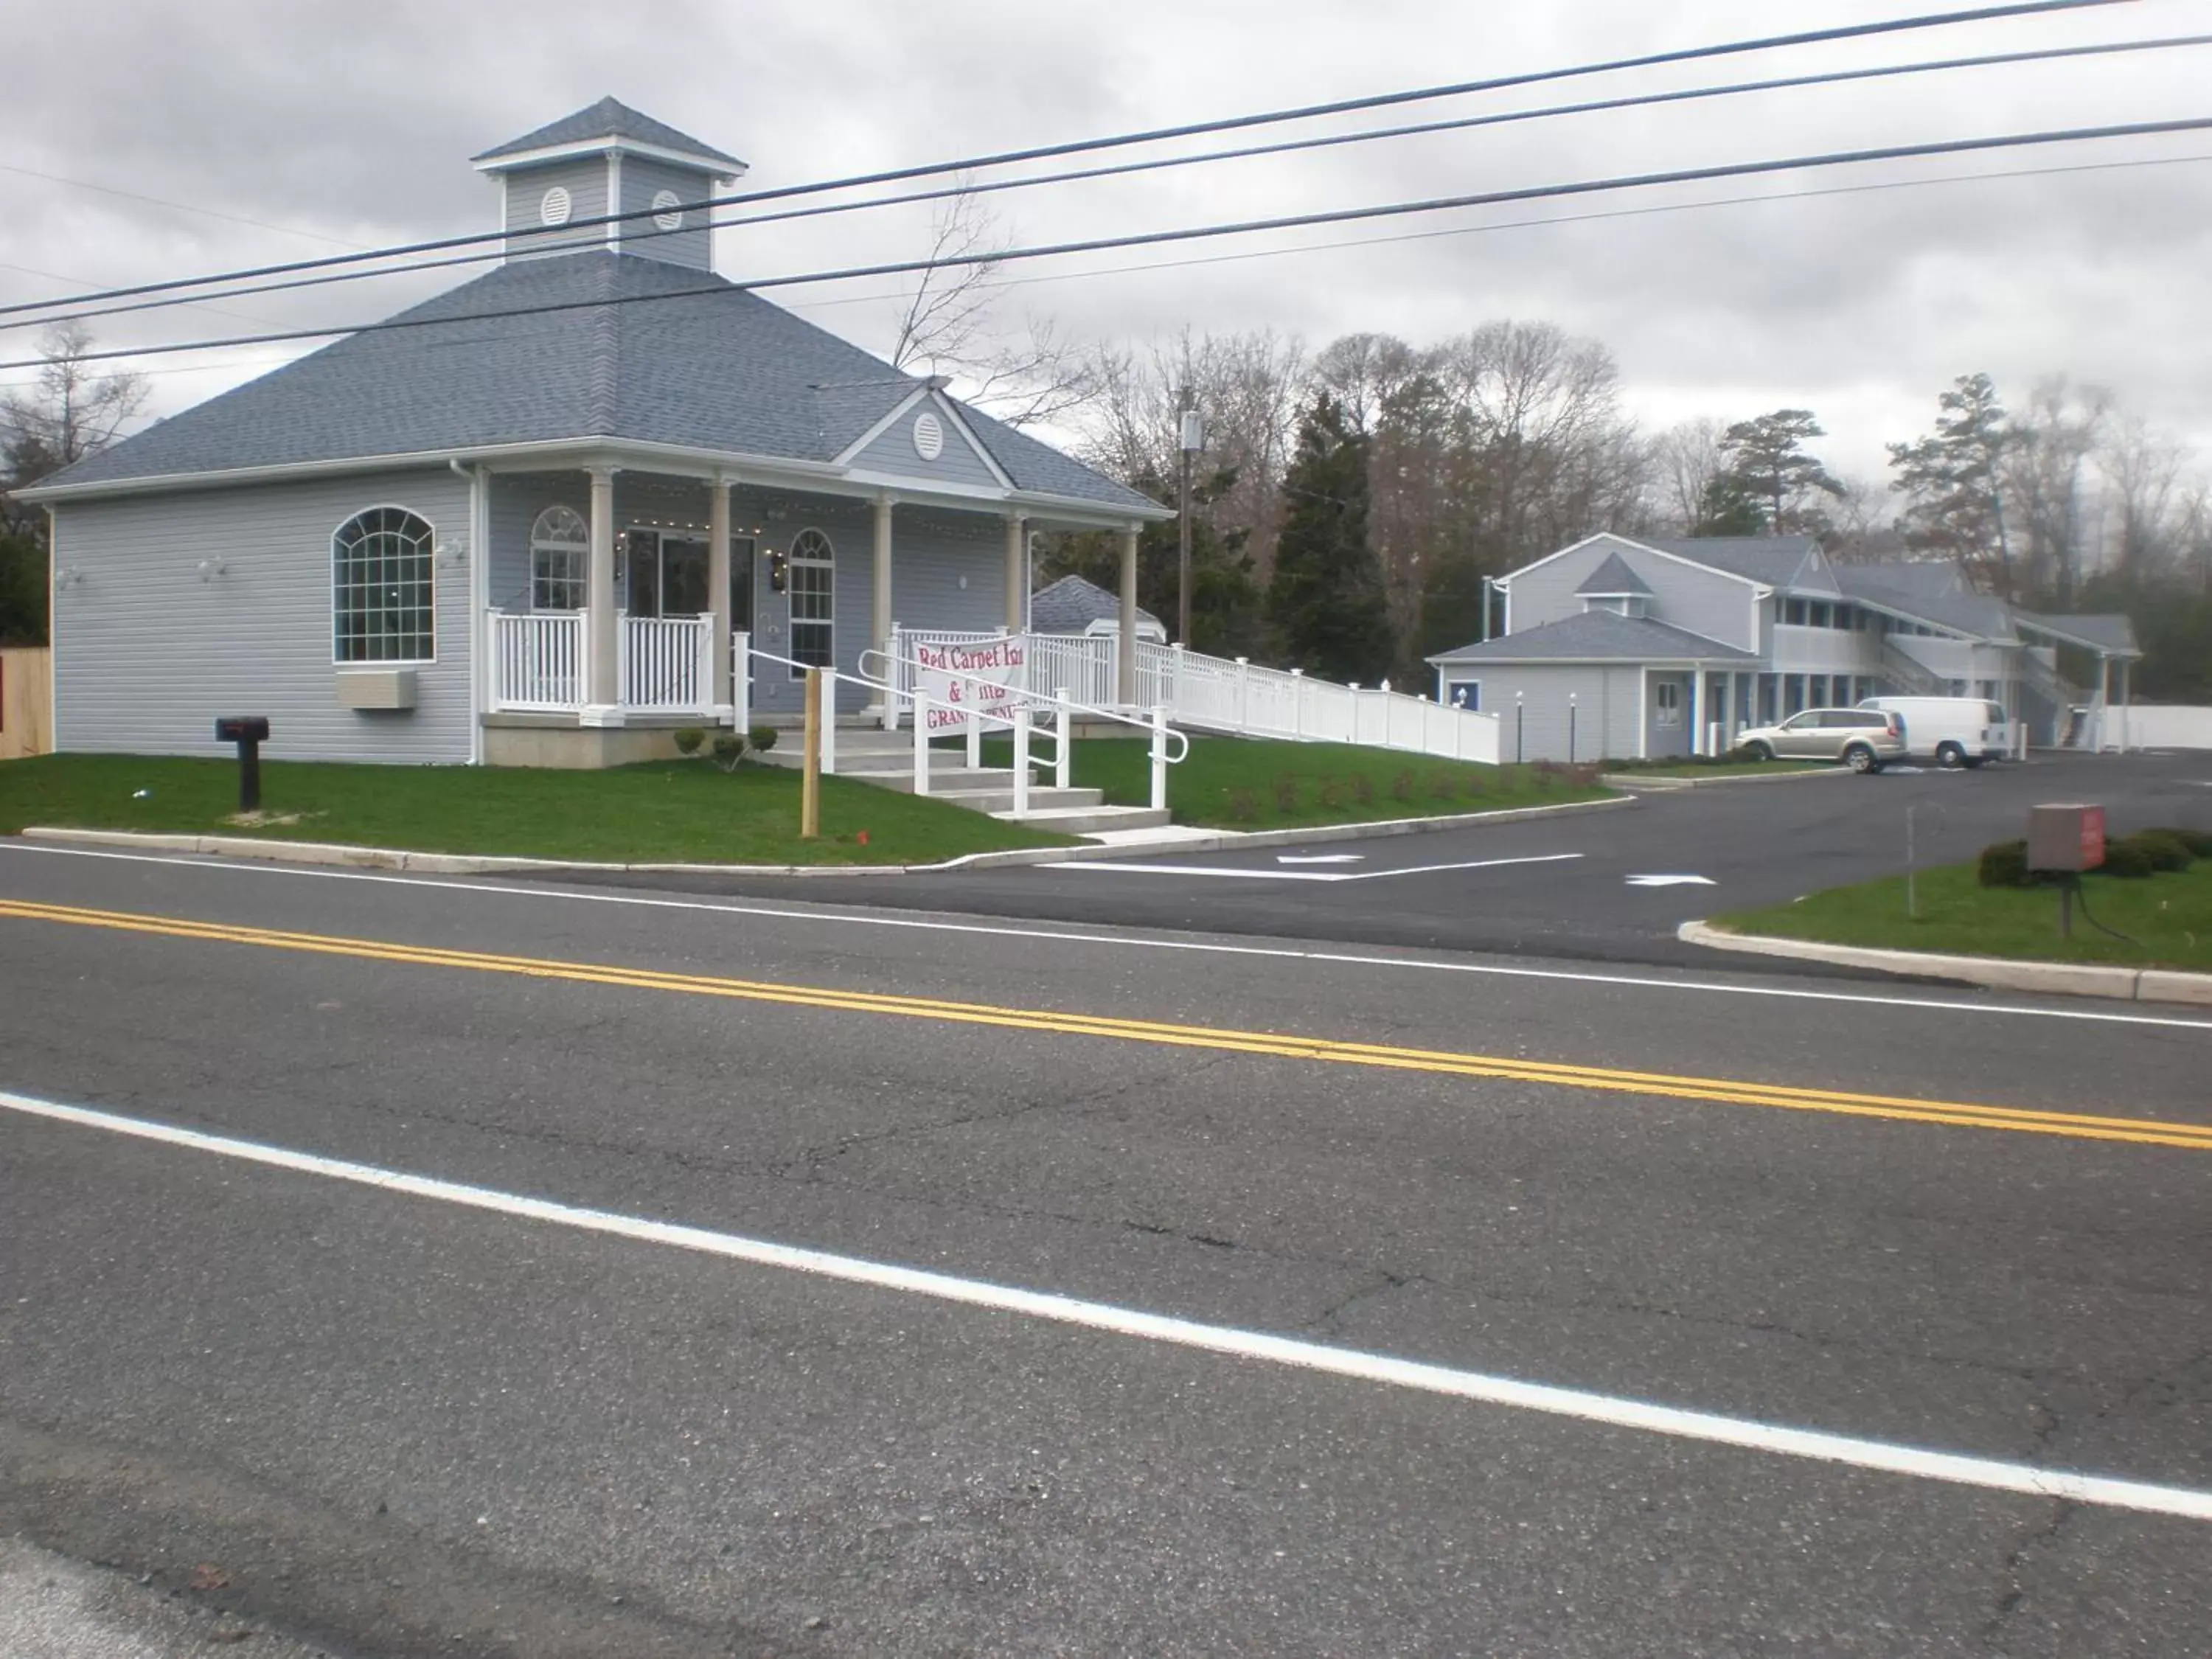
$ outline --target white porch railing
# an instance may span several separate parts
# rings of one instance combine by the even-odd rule
[[[1498,719],[1389,690],[1345,685],[1140,640],[1132,696],[1116,695],[1115,638],[1109,635],[1021,635],[1026,648],[1022,688],[1044,696],[1062,687],[1073,701],[1095,706],[1164,708],[1175,723],[1247,735],[1294,740],[1352,743],[1492,764],[1502,759]],[[978,643],[1001,635],[901,629],[895,641],[900,708],[910,707],[914,690],[911,644]]]
[[[584,618],[582,613],[562,612],[518,615],[495,611],[489,614],[489,707],[492,711],[569,712],[581,708],[584,701]]]
[[[517,614],[493,611],[488,616],[489,708],[495,712],[574,712],[586,704],[586,618],[581,611]],[[707,714],[712,713],[714,672],[712,617],[624,617],[618,618],[617,690],[621,706],[638,712]]]

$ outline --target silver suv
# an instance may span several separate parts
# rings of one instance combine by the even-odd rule
[[[1906,754],[1903,726],[1899,715],[1884,710],[1857,708],[1822,708],[1802,711],[1774,726],[1746,729],[1736,739],[1739,746],[1753,750],[1761,760],[1795,759],[1840,762],[1856,773],[1874,772]]]

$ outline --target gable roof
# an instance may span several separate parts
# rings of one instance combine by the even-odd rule
[[[627,141],[665,150],[743,173],[744,162],[607,96],[586,107],[471,158],[477,166],[542,150],[588,144],[603,140]]]
[[[828,465],[923,383],[719,276],[594,248],[505,264],[391,319],[400,326],[359,332],[155,425],[42,482],[41,491],[182,476],[518,447],[589,436]],[[964,406],[960,414],[1018,489],[1154,516],[1164,511],[1146,496]]]
[[[2017,610],[2014,612],[2017,623],[2033,630],[2071,644],[2118,655],[2138,656],[2142,654],[2130,617],[2123,614],[2108,613],[2051,615]]]
[[[1809,535],[1744,537],[1633,538],[1650,547],[1776,588],[1788,586],[1818,551],[1818,539]]]
[[[1119,623],[1119,601],[1116,595],[1078,574],[1068,574],[1036,591],[1030,602],[1032,629],[1041,633],[1080,633],[1097,622]],[[1158,617],[1141,607],[1136,612],[1139,627],[1162,628]]]
[[[1594,611],[1571,616],[1487,641],[1461,647],[1425,659],[1433,665],[1460,665],[1486,662],[1620,662],[1698,660],[1754,662],[1755,653],[1732,647],[1647,617],[1627,617],[1613,611]]]
[[[1652,589],[1632,568],[1617,550],[1607,557],[1575,591],[1578,596],[1650,595]]]

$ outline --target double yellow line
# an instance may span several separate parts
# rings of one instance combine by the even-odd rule
[[[1427,1073],[1506,1079],[1570,1088],[2212,1151],[2212,1125],[2042,1111],[1576,1065],[1093,1015],[428,947],[154,915],[0,899],[0,917],[362,959],[862,1013],[926,1019]]]

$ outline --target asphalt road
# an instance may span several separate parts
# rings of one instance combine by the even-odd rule
[[[1990,842],[2023,835],[2027,808],[2037,801],[2082,800],[2106,803],[2115,833],[2162,823],[2212,829],[2212,754],[2057,756],[1964,772],[1894,769],[1869,778],[1840,774],[1640,796],[1632,805],[1549,819],[1297,848],[1112,861],[1112,867],[1076,870],[1052,865],[886,878],[641,876],[595,878],[615,885],[1067,921],[1635,963],[1709,965],[1711,952],[1676,941],[1681,921],[1787,900],[1820,889],[1904,870],[1910,846],[1922,865],[1966,860]],[[1680,885],[1632,886],[1631,877],[1700,877]]]
[[[725,901],[77,855],[0,848],[0,1529],[342,1652],[439,1655],[847,1653],[2195,1654],[2212,1642],[2212,1185],[2211,1023],[2130,1009],[1710,972],[1698,975]],[[2149,1507],[2007,1488],[2021,1471],[2073,1470],[2169,1489]],[[1534,1410],[1498,1378],[1569,1389]],[[1711,1413],[1722,1443],[1646,1407]],[[1960,1475],[1899,1446],[1985,1460]],[[1843,1437],[1814,1456],[1784,1428]]]

